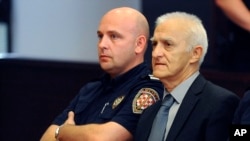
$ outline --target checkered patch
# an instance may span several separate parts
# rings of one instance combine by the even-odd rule
[[[140,114],[145,109],[149,106],[150,106],[160,99],[159,96],[159,95],[154,89],[150,88],[142,88],[137,94],[134,99],[133,102],[133,106],[132,104],[133,110],[133,112],[136,113]]]

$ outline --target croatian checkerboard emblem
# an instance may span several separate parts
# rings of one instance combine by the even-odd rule
[[[159,95],[154,89],[150,88],[142,88],[137,94],[134,99],[133,102],[133,112],[136,113],[140,114],[145,109],[149,106],[150,106],[160,99],[159,96]]]

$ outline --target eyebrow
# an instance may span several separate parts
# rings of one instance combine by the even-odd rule
[[[121,34],[115,30],[111,30],[106,32],[108,34],[116,34],[121,36],[123,34]],[[98,34],[104,34],[104,33],[98,30],[97,33]]]
[[[167,37],[168,38],[160,38],[160,41],[175,41],[171,38]],[[150,41],[155,41],[155,39],[156,38],[152,37],[151,36]]]
[[[98,30],[97,33],[98,35],[103,33]]]

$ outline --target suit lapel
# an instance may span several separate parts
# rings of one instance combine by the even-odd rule
[[[138,139],[142,141],[146,141],[148,140],[148,136],[150,135],[151,128],[155,117],[161,105],[161,100],[158,101],[154,104],[146,109],[141,117],[140,122],[139,120],[139,125],[142,125],[139,127],[143,129],[140,129],[141,133],[138,134],[142,135],[140,139]]]
[[[200,74],[191,86],[183,100],[179,109],[176,115],[172,125],[169,132],[167,139],[167,141],[171,141],[175,140],[176,137],[179,133],[184,125],[184,124],[187,120],[193,109],[199,100],[199,96],[198,96],[202,90],[206,82],[206,81]]]

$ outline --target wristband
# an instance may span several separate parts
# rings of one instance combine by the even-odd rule
[[[56,128],[55,133],[55,138],[57,139],[59,135],[59,133],[61,126],[60,126]]]

